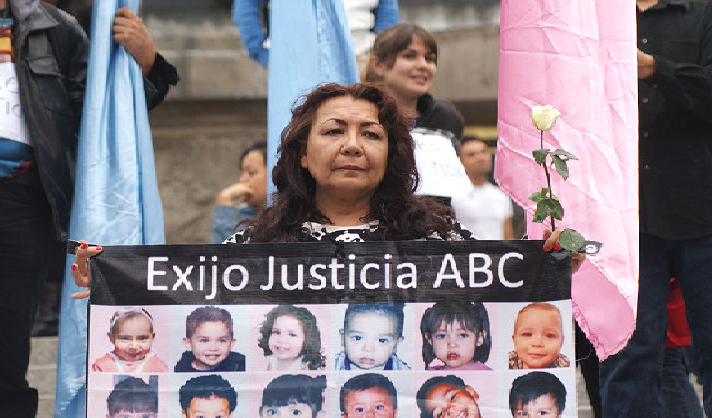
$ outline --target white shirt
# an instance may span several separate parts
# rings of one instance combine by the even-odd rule
[[[352,40],[355,56],[369,51],[372,46],[375,39],[376,35],[372,30],[375,25],[375,17],[373,11],[378,6],[379,0],[345,0],[344,4]]]
[[[512,218],[513,210],[511,200],[496,186],[488,182],[481,186],[470,185],[466,190],[453,196],[451,201],[456,220],[465,228],[472,232],[475,238],[483,240],[504,240],[504,222],[506,218]]]

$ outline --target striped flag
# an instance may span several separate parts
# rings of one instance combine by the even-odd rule
[[[580,160],[569,162],[570,178],[565,182],[556,174],[552,175],[552,188],[566,210],[562,224],[556,228],[573,227],[589,239],[605,243],[599,255],[589,258],[573,279],[572,294],[576,318],[596,348],[599,358],[603,359],[621,350],[634,330],[637,300],[638,256],[638,140],[636,36],[636,3],[626,0],[501,0],[498,130],[499,137],[495,175],[501,188],[529,213],[528,231],[531,238],[541,238],[542,225],[531,223],[531,215],[536,207],[527,197],[546,185],[543,169],[534,162],[531,151],[539,147],[539,132],[533,127],[529,117],[532,106],[550,104],[561,111],[562,116],[552,130],[544,134],[545,149],[563,148],[578,156]]]
[[[112,25],[115,13],[120,7],[128,7],[137,12],[140,0],[103,0],[94,2],[88,74],[79,143],[75,191],[70,226],[70,239],[81,239],[101,245],[164,244],[163,214],[155,176],[154,157],[141,69],[125,49],[114,42],[112,36]],[[60,418],[85,417],[87,320],[87,300],[73,301],[68,296],[79,290],[68,270],[74,257],[69,255],[63,289],[60,322],[55,417]]]

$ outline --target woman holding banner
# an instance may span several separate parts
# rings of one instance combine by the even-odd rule
[[[292,120],[282,133],[280,158],[275,167],[273,177],[277,190],[273,205],[263,210],[251,226],[229,238],[225,243],[280,242],[301,242],[327,239],[336,242],[439,239],[444,240],[470,239],[470,234],[454,221],[448,208],[428,198],[414,196],[418,183],[418,174],[414,157],[414,142],[409,133],[410,123],[397,107],[395,100],[377,86],[364,83],[347,86],[329,84],[318,87],[293,109]],[[87,258],[98,254],[102,249],[84,244],[78,250],[72,270],[77,286],[90,286]],[[545,250],[558,249],[558,232],[546,234]],[[581,266],[583,255],[573,254],[572,267],[574,272]],[[89,289],[75,294],[75,298],[88,297]]]

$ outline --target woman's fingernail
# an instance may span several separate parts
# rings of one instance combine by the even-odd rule
[[[544,245],[544,250],[546,251],[550,251],[550,247],[548,245]]]
[[[71,271],[73,274],[76,270],[77,266],[76,264],[72,264],[71,267]]]
[[[559,243],[557,242],[555,245],[555,250],[559,251],[560,249],[561,251],[561,247]]]
[[[81,244],[80,249],[86,249],[88,248],[88,244],[86,243],[82,243],[82,246]]]
[[[94,248],[98,251],[102,251],[102,247],[100,246],[98,246]]]

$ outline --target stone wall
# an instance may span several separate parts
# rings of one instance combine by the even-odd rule
[[[266,139],[266,123],[267,71],[250,59],[239,38],[239,30],[232,25],[227,7],[207,7],[188,13],[178,9],[145,15],[145,22],[160,52],[178,68],[181,80],[171,91],[166,101],[150,114],[153,133],[158,182],[164,208],[167,243],[207,243],[210,239],[214,196],[224,187],[237,181],[239,173],[238,158],[247,143]],[[477,5],[468,2],[454,3],[447,7],[419,1],[401,9],[402,20],[420,24],[434,31],[441,51],[433,95],[453,101],[465,117],[467,125],[494,125],[496,121],[496,104],[498,61],[498,8],[489,0],[479,0]]]

